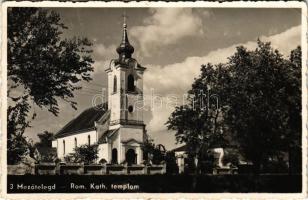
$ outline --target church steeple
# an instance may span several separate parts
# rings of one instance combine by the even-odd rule
[[[121,44],[119,46],[116,50],[119,55],[119,59],[122,60],[126,58],[130,58],[134,51],[134,47],[130,44],[128,39],[127,30],[126,17],[124,13],[123,18],[123,31]]]

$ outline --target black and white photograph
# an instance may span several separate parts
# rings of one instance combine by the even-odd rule
[[[276,4],[239,2],[217,4],[205,3],[130,3],[124,4],[101,3],[51,4],[28,3],[3,5],[5,27],[2,77],[4,77],[2,114],[7,120],[2,120],[3,142],[4,151],[2,161],[5,168],[5,190],[6,194],[43,193],[97,193],[98,197],[104,193],[174,193],[219,194],[223,193],[268,194],[303,194],[306,190],[306,134],[306,53],[306,4],[298,2],[281,2]]]

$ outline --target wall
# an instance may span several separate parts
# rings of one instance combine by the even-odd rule
[[[57,154],[58,158],[62,158],[70,153],[71,153],[75,152],[73,150],[75,147],[75,137],[77,140],[77,146],[80,146],[84,144],[88,144],[88,135],[90,135],[90,144],[93,144],[97,142],[97,135],[95,130],[92,131],[80,133],[73,135],[61,138],[56,139],[58,145],[56,146],[57,150]],[[65,155],[63,151],[64,150],[63,145],[63,141],[65,141]],[[56,143],[56,142],[53,142],[53,146]]]
[[[139,142],[143,142],[145,138],[144,137],[144,127],[142,126],[133,126],[127,125],[125,126],[124,126],[120,129],[121,141],[126,141],[133,138]]]
[[[105,159],[108,163],[110,161],[111,157],[109,154],[108,147],[108,143],[103,143],[105,144],[100,144],[98,148],[99,148],[98,158],[99,156],[98,161],[100,161],[101,159]]]

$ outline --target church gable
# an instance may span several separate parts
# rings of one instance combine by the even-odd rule
[[[143,143],[142,141],[139,141],[133,138],[130,138],[130,139],[123,141],[121,141],[123,144],[128,145],[138,144],[139,145]]]

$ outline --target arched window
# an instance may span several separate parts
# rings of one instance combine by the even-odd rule
[[[131,92],[135,91],[134,78],[134,77],[131,73],[128,77],[127,84],[127,89],[130,93]]]
[[[77,146],[77,140],[76,136],[74,140],[75,142],[75,149]]]
[[[90,135],[88,135],[88,144],[90,147],[91,142],[90,144],[91,141],[90,140]]]
[[[63,140],[63,155],[65,155],[65,140]]]
[[[118,77],[114,76],[114,81],[113,92],[116,93],[117,91],[117,78]]]

